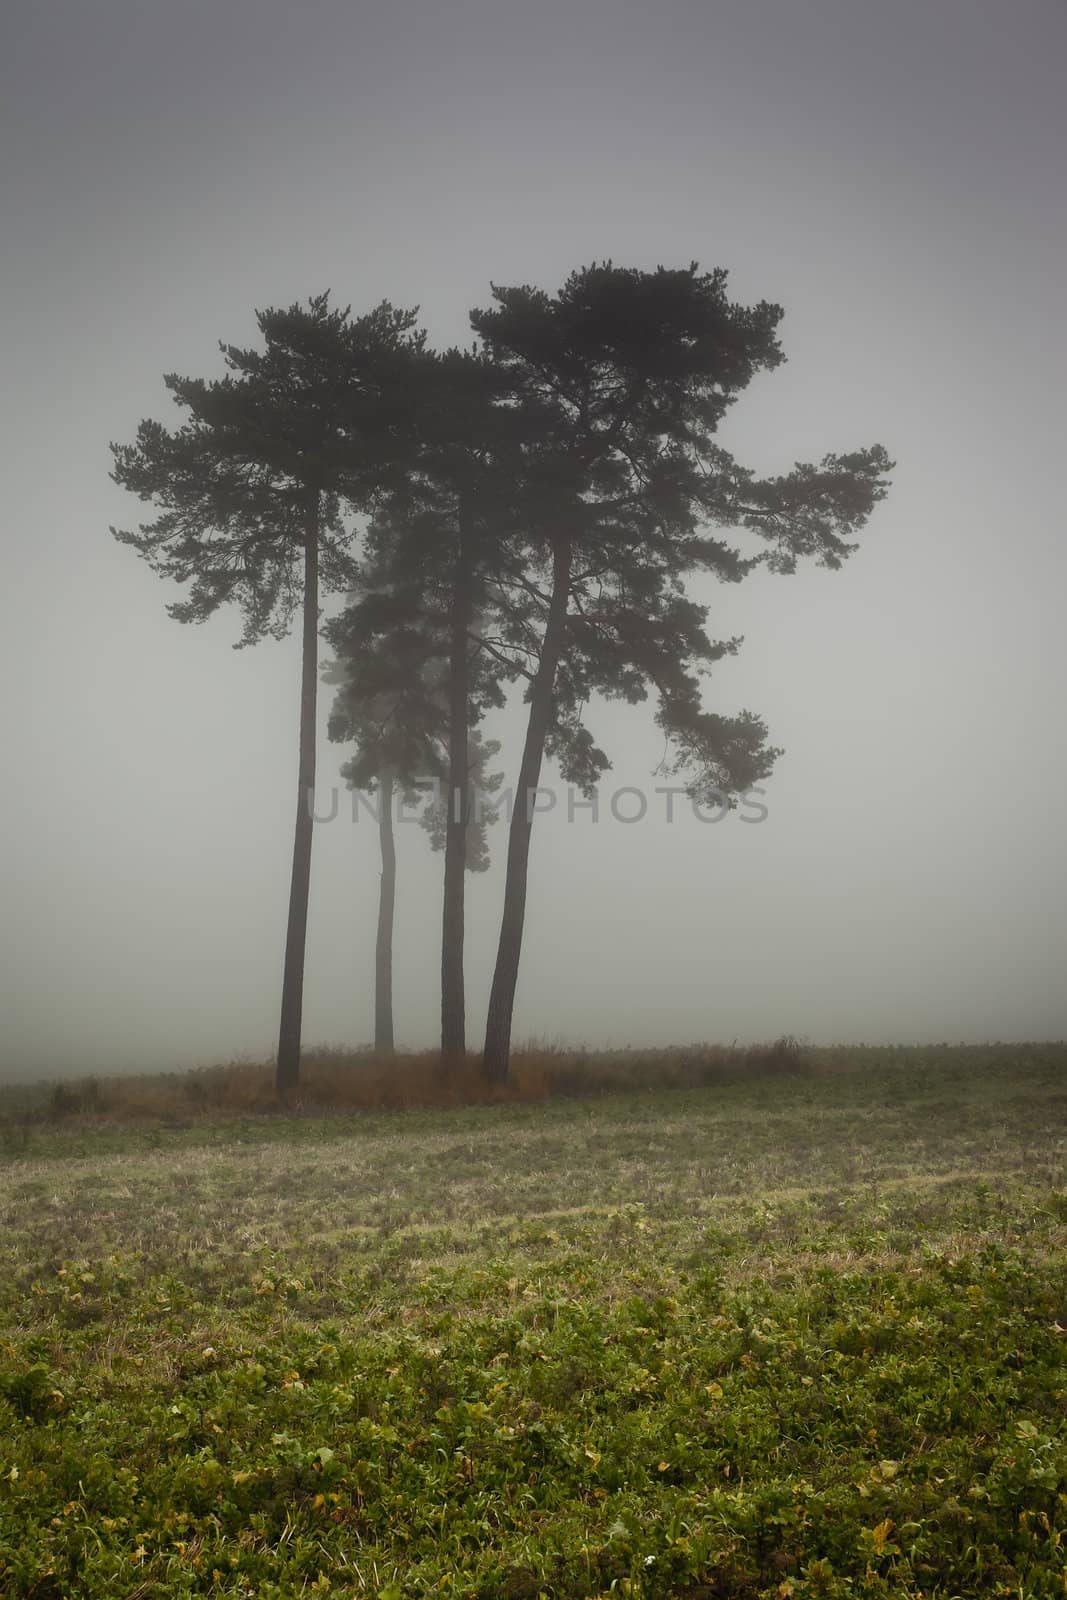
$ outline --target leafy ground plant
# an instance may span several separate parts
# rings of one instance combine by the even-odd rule
[[[651,1600],[764,1600],[768,1597],[1048,1597],[1067,1593],[1067,1195],[1064,1171],[1067,1049],[814,1052],[804,1073],[725,1077],[705,1086],[476,1107],[288,1119],[202,1116],[184,1126],[32,1124],[0,1157],[0,1592],[24,1600],[144,1600],[158,1596],[459,1596],[471,1600],[586,1600],[616,1594]]]

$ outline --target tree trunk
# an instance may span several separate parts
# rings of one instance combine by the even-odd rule
[[[283,977],[281,1014],[275,1087],[280,1099],[287,1099],[299,1083],[303,986],[311,863],[316,755],[316,709],[318,658],[318,496],[316,492],[309,506],[305,531],[305,557],[303,617],[302,679],[300,717],[298,790],[288,922]]]
[[[375,1049],[378,1054],[392,1055],[394,1050],[392,963],[396,884],[396,859],[393,814],[394,779],[392,771],[384,770],[379,778],[379,834],[381,853],[381,875],[376,950],[375,1015]]]
[[[538,668],[533,683],[524,749],[510,825],[503,913],[496,965],[489,1004],[482,1068],[484,1078],[501,1083],[508,1077],[512,1021],[523,933],[533,812],[533,792],[539,784],[545,741],[551,722],[556,673],[562,647],[568,608],[573,548],[569,540],[556,544],[553,555],[553,586]]]
[[[469,695],[469,630],[472,611],[470,541],[465,513],[461,508],[459,523],[459,550],[451,605],[449,665],[449,766],[446,793],[446,822],[442,935],[441,1063],[446,1068],[466,1060],[464,964],[465,882],[470,799],[468,707]]]

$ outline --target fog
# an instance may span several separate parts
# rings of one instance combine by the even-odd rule
[[[589,725],[612,758],[596,818],[559,803],[536,824],[515,1036],[592,1045],[770,1038],[787,1031],[822,1043],[1056,1038],[1067,1034],[1065,848],[1063,431],[1066,11],[1054,0],[1007,8],[993,0],[900,0],[890,8],[838,0],[580,0],[336,3],[18,0],[0,23],[5,482],[2,1076],[172,1068],[274,1049],[290,865],[300,671],[295,639],[236,652],[237,614],[183,628],[163,608],[178,596],[108,534],[149,514],[109,481],[108,440],[129,441],[145,415],[177,424],[162,373],[221,374],[217,342],[255,343],[254,311],[330,289],[340,303],[418,305],[434,343],[468,340],[467,311],[488,301],[491,282],[556,286],[591,260],[729,268],[733,298],[781,302],[787,366],[756,381],[728,418],[723,442],[762,472],[879,440],[896,460],[892,489],[845,569],[698,586],[716,635],[746,637],[707,685],[710,709],[759,711],[784,754],[763,798],[766,820],[702,822],[682,803],[668,822],[651,710],[592,706]],[[316,828],[304,1041],[361,1043],[371,1036],[378,861],[374,825],[341,795],[339,817]],[[397,1041],[429,1047],[437,1031],[441,864],[418,827],[400,827],[396,961]],[[468,883],[468,1018],[479,1041],[500,913],[504,827],[493,834],[494,870]],[[319,806],[324,813],[345,752],[326,743],[323,690]],[[522,724],[514,712],[491,723],[513,783]],[[641,821],[617,821],[609,802],[625,786],[649,797]]]

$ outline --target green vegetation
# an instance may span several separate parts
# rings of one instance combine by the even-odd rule
[[[1064,1171],[1067,1047],[817,1052],[789,1073],[725,1073],[706,1086],[470,1107],[281,1117],[232,1114],[120,1125],[85,1114],[21,1121],[13,1104],[0,1143],[0,1594],[26,1600],[131,1600],[159,1596],[457,1596],[493,1600],[620,1595],[706,1600],[799,1596],[1046,1598],[1067,1593],[1067,1194]]]

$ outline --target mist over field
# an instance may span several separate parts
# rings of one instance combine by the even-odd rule
[[[255,311],[331,290],[336,304],[417,306],[433,345],[469,344],[468,313],[502,283],[556,288],[579,265],[726,267],[735,300],[780,302],[786,366],[758,375],[719,430],[721,442],[762,475],[880,440],[893,459],[892,486],[843,569],[691,583],[715,637],[745,637],[704,691],[709,710],[759,713],[783,754],[758,798],[767,815],[700,820],[683,800],[669,821],[650,707],[592,702],[587,722],[611,758],[594,819],[550,762],[541,781],[556,797],[535,826],[514,1036],[596,1047],[807,1037],[821,1044],[1054,1039],[1067,1035],[1063,594],[1067,572],[1058,466],[1063,434],[1064,9],[1048,0],[1010,11],[988,0],[858,7],[849,0],[540,4],[185,3],[10,6],[0,27],[3,186],[5,578],[0,594],[4,694],[0,1079],[179,1068],[274,1051],[289,887],[299,693],[300,633],[235,652],[241,620],[225,608],[202,626],[179,626],[164,611],[179,594],[108,536],[148,513],[109,479],[108,441],[131,439],[142,417],[180,424],[162,374],[222,377],[218,343],[255,344]],[[318,813],[337,817],[316,824],[303,1019],[304,1042],[360,1044],[372,1038],[378,835],[366,810],[354,822],[320,689]],[[419,827],[400,825],[394,978],[398,1045],[433,1047],[440,1014],[441,862]],[[500,917],[506,825],[489,830],[491,868],[467,882],[467,1014],[471,1044],[480,1045]],[[515,690],[484,726],[514,784],[524,716]]]

